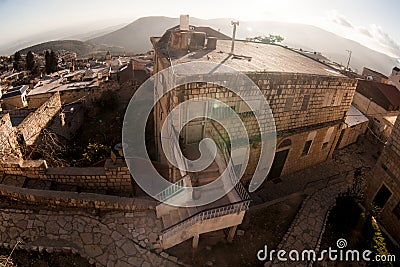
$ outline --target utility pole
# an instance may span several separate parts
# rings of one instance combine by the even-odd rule
[[[349,54],[349,56],[346,69],[348,71],[349,70],[349,66],[352,53],[352,51],[350,50],[346,50]]]
[[[231,54],[235,53],[234,52],[234,45],[236,33],[237,26],[239,26],[239,21],[231,21],[231,25],[233,25],[232,43],[231,48]]]

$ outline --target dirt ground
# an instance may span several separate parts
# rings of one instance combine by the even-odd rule
[[[53,253],[41,252],[43,253],[35,252],[30,252],[23,250],[15,250],[11,256],[12,260],[13,266],[26,267],[70,267],[74,266],[85,267],[90,267],[95,266],[90,264],[86,259],[81,257],[78,255],[70,253]],[[6,256],[10,255],[11,249],[0,249],[0,255]]]
[[[177,257],[185,263],[194,266],[263,266],[263,264],[256,259],[256,253],[266,245],[271,249],[276,247],[288,229],[299,209],[304,198],[301,194],[283,202],[269,206],[263,204],[254,206],[246,213],[244,221],[237,229],[245,231],[243,236],[236,235],[233,243],[228,243],[222,230],[201,235],[198,249],[193,252],[192,245],[192,239],[188,240],[166,251],[172,255]]]

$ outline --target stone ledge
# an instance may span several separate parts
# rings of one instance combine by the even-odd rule
[[[155,210],[156,201],[149,200],[145,199],[121,197],[108,195],[103,195],[92,193],[83,193],[60,191],[45,190],[22,188],[8,185],[0,184],[0,195],[9,198],[38,205],[67,207],[86,208],[95,208],[101,210],[119,210],[130,211],[151,210]]]

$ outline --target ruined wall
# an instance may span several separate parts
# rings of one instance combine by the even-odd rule
[[[17,140],[17,135],[11,123],[10,116],[9,114],[6,114],[1,118],[0,123],[0,162],[4,162],[10,159],[18,159],[22,157],[22,156]]]
[[[52,96],[34,112],[30,113],[17,127],[17,130],[23,137],[26,145],[33,145],[39,137],[41,132],[45,127],[50,125],[53,119],[60,119],[55,116],[58,115],[61,109],[60,94],[56,93]]]
[[[130,82],[120,83],[116,81],[107,81],[99,83],[99,86],[82,88],[81,89],[67,90],[61,91],[59,92],[62,104],[66,104],[71,103],[77,101],[84,101],[87,106],[91,106],[96,100],[100,98],[103,93],[107,91],[112,91],[116,92],[121,102],[127,104],[137,88],[137,84],[131,81]],[[38,108],[50,98],[54,93],[46,93],[44,94],[30,95],[27,97],[28,101],[28,106],[31,108]]]
[[[131,180],[130,172],[124,162],[119,162],[115,164],[110,160],[107,160],[104,167],[94,167],[80,168],[76,167],[62,168],[48,168],[46,162],[42,160],[11,161],[0,163],[0,170],[7,174],[22,176],[29,178],[52,181],[62,184],[78,186],[85,188],[97,190],[107,190],[113,192],[133,193],[134,191]]]

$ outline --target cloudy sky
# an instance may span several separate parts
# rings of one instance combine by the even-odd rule
[[[248,0],[244,1],[226,0],[154,0],[150,1],[124,0],[107,1],[103,0],[76,0],[62,1],[40,0],[0,0],[0,11],[2,15],[0,19],[0,46],[33,36],[58,31],[81,30],[85,29],[92,30],[129,22],[143,16],[153,16],[158,15],[174,17],[184,14],[200,18],[234,18],[240,20],[270,20],[311,24],[328,30],[345,37],[356,41],[376,50],[398,58],[400,57],[400,21],[399,17],[400,1],[396,0],[337,0],[333,1],[313,0]]]

